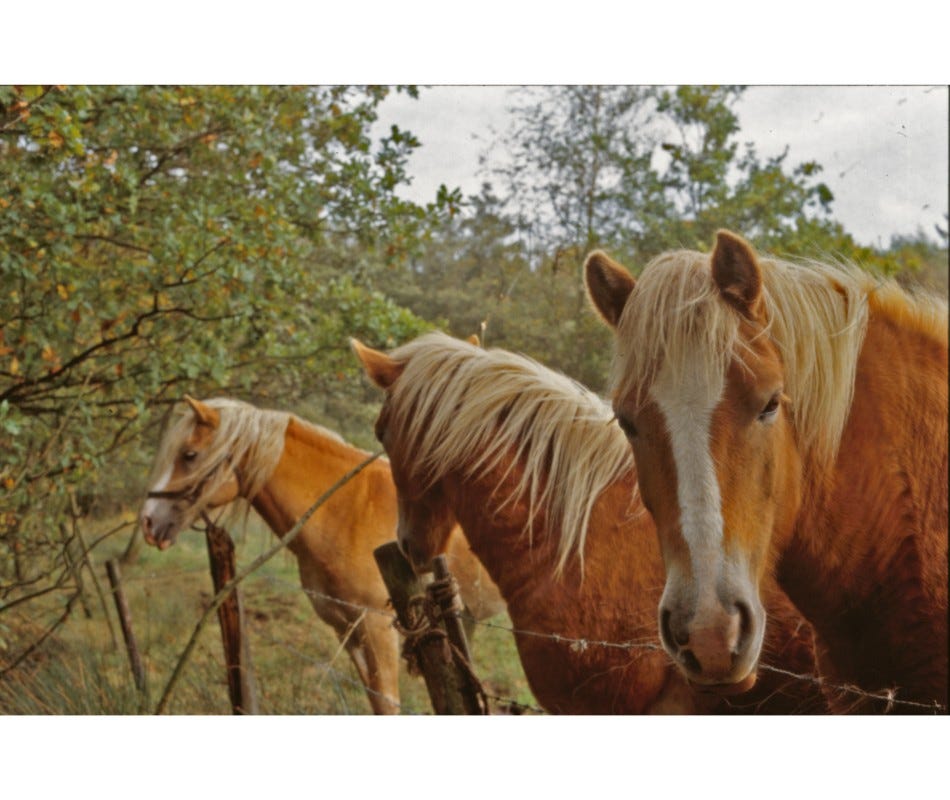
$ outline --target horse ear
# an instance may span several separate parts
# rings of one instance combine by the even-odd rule
[[[725,230],[719,230],[716,235],[716,242],[711,259],[713,277],[724,299],[749,319],[757,319],[761,312],[762,274],[755,253],[750,245],[742,238],[735,234]]]
[[[220,422],[220,415],[218,411],[204,403],[185,394],[183,399],[190,407],[194,413],[198,425],[204,425],[213,429],[217,428]]]
[[[480,347],[480,340],[477,334],[473,334],[466,338],[467,343],[474,345],[476,347]]]
[[[613,260],[602,251],[594,251],[588,255],[584,265],[584,273],[586,289],[591,302],[597,312],[610,327],[616,328],[627,300],[635,285],[635,280],[623,266]]]
[[[405,366],[405,362],[397,362],[384,353],[364,345],[355,338],[351,338],[350,343],[353,350],[370,379],[380,388],[388,390],[402,373]]]

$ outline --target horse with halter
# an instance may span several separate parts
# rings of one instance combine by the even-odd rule
[[[159,446],[149,493],[140,514],[145,540],[163,550],[171,546],[179,532],[210,511],[244,497],[278,537],[287,533],[317,498],[370,455],[345,443],[339,435],[289,413],[262,409],[234,400],[221,398],[202,402],[186,396],[186,404],[179,407]],[[387,604],[388,595],[373,557],[374,548],[392,539],[396,524],[396,494],[387,462],[375,461],[341,487],[307,520],[299,536],[288,545],[297,560],[301,583],[318,616],[333,628],[353,661],[375,713],[396,713],[399,708],[398,667],[398,639]],[[449,564],[459,583],[463,601],[475,618],[485,618],[505,609],[496,589],[458,532],[450,537]]]
[[[659,605],[662,644],[692,683],[742,685],[755,677],[766,625],[760,587],[773,575],[818,633],[822,677],[854,684],[885,699],[838,707],[843,710],[947,710],[948,342],[946,299],[908,292],[848,265],[791,262],[761,257],[740,236],[720,230],[711,254],[679,250],[658,256],[636,279],[602,252],[591,253],[584,267],[591,302],[616,335],[612,406],[635,455],[643,501],[656,522],[666,569],[666,583]]]
[[[577,383],[526,358],[499,350],[487,351],[441,334],[427,334],[387,355],[353,341],[353,346],[370,379],[387,393],[375,430],[389,455],[399,503],[398,542],[412,563],[421,568],[445,548],[456,521],[506,599],[522,664],[534,694],[545,709],[556,713],[717,713],[822,711],[826,707],[816,685],[767,671],[753,690],[732,698],[694,692],[657,643],[656,609],[664,577],[654,526],[637,499],[637,475],[628,446],[605,403]],[[815,671],[814,633],[778,589],[769,594],[770,624],[765,640],[769,660],[787,670],[809,673]]]

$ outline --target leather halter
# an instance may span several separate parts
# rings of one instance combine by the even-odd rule
[[[233,465],[231,456],[228,455],[198,483],[192,489],[184,488],[177,490],[165,490],[147,491],[147,498],[174,500],[186,500],[192,505],[199,500],[207,484],[226,462],[230,467],[236,479],[238,486],[238,495],[242,492],[240,471]]]

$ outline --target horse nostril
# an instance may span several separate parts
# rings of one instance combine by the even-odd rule
[[[670,627],[671,612],[664,608],[661,612],[660,628],[661,638],[670,649],[674,646],[674,639]]]
[[[685,649],[680,654],[683,663],[687,670],[697,675],[702,673],[702,668],[700,663],[691,650]]]
[[[735,650],[737,654],[743,652],[747,644],[752,633],[752,615],[748,605],[742,601],[736,601],[734,605],[736,610],[739,615],[739,630]]]
[[[687,629],[683,626],[674,627],[671,610],[666,609],[661,610],[661,635],[672,649],[685,646],[689,641],[689,634]]]

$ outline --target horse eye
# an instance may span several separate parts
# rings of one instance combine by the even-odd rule
[[[192,450],[184,452],[182,457],[186,461],[193,461],[197,456],[197,452]]]
[[[776,414],[780,401],[781,393],[775,393],[770,399],[757,418],[761,421],[768,421]]]
[[[629,438],[634,438],[637,434],[637,429],[631,420],[625,417],[617,416],[616,419],[619,426],[624,433]]]

